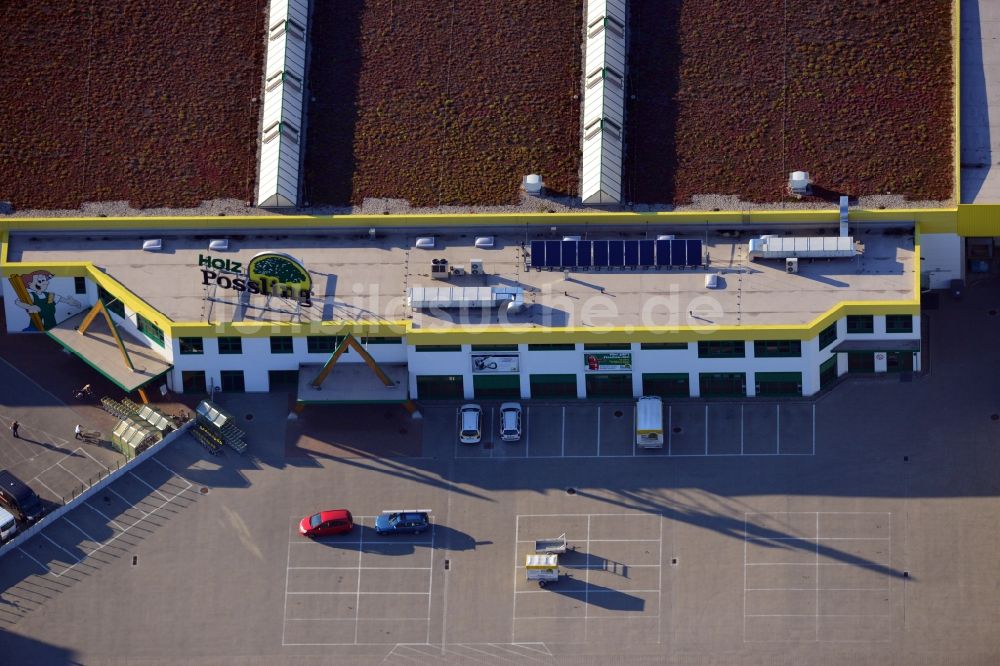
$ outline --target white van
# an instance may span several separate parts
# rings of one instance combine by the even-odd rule
[[[643,448],[662,448],[664,443],[663,420],[663,408],[661,398],[644,396],[637,400],[635,425],[636,431],[636,444]]]
[[[18,532],[18,528],[16,520],[14,516],[3,508],[0,508],[0,543],[5,542],[11,538]]]

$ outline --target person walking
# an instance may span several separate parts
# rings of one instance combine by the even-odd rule
[[[75,438],[78,439],[82,439],[82,429],[80,424],[75,425]]]
[[[14,438],[19,438],[19,429],[20,425],[18,421],[14,419],[10,426],[11,431]]]

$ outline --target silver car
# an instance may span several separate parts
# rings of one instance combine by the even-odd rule
[[[515,442],[521,440],[521,417],[522,409],[519,403],[510,402],[501,404],[500,411],[500,437],[502,441],[509,442]]]

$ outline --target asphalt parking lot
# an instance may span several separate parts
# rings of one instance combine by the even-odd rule
[[[681,431],[659,452],[636,452],[630,446],[632,425],[626,403],[530,403],[524,443],[465,448],[456,443],[453,405],[425,406],[420,455],[385,457],[358,450],[287,455],[285,405],[269,396],[240,396],[236,413],[254,414],[248,455],[207,456],[199,444],[184,438],[138,469],[122,499],[89,501],[4,562],[0,647],[38,663],[70,649],[71,659],[90,664],[129,659],[181,664],[196,661],[269,664],[372,663],[606,663],[611,659],[665,663],[995,663],[1000,657],[1000,600],[992,582],[1000,578],[997,535],[1000,396],[992,387],[1000,352],[987,342],[1000,328],[972,292],[961,310],[931,313],[934,372],[907,382],[895,378],[850,380],[816,401],[712,403],[674,403],[668,419]],[[561,580],[543,589],[527,581],[523,565],[534,539],[564,534],[572,548],[561,560]],[[370,518],[392,507],[425,508],[433,513],[434,530],[415,537],[376,537]],[[298,518],[320,509],[350,508],[360,525],[346,536],[310,542],[294,532]]]
[[[459,405],[429,405],[424,408],[425,451],[437,452],[436,441],[452,441],[455,457],[479,459],[515,458],[610,458],[644,456],[742,456],[815,455],[815,425],[817,402],[781,402],[755,401],[718,403],[685,400],[664,403],[664,447],[655,449],[638,448],[635,443],[635,403],[564,402],[552,403],[529,401],[522,405],[522,436],[519,442],[502,442],[499,436],[499,403],[478,402],[483,411],[483,441],[477,445],[462,444],[458,438]]]

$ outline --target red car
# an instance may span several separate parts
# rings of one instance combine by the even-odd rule
[[[347,509],[336,509],[334,510],[322,511],[316,514],[304,517],[299,523],[299,532],[306,537],[315,537],[335,535],[350,532],[354,526],[352,514]]]

